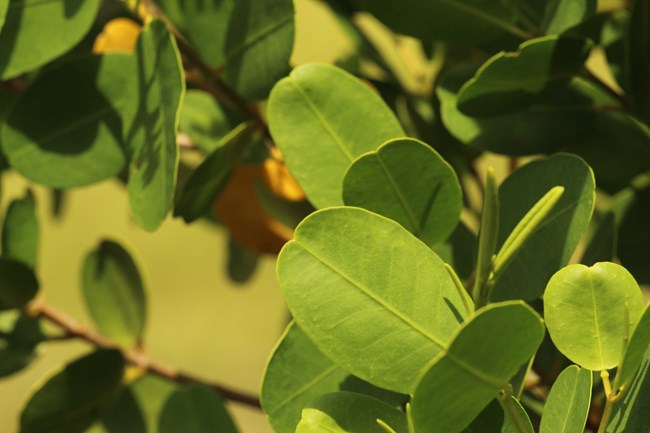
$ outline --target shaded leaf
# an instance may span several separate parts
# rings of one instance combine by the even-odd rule
[[[617,254],[621,262],[635,277],[640,284],[650,284],[650,268],[648,265],[650,261],[650,229],[648,222],[650,219],[650,181],[645,186],[635,187],[633,200],[622,219],[617,246]]]
[[[454,231],[444,242],[434,246],[433,249],[440,257],[444,261],[450,265],[457,273],[459,277],[466,281],[474,271],[477,245],[477,238],[475,234],[469,230],[461,220]]]
[[[161,413],[158,428],[159,433],[203,433],[207,432],[232,433],[237,433],[238,431],[220,396],[212,390],[199,385],[191,385],[175,391],[166,402]]]
[[[37,347],[45,338],[42,332],[39,319],[34,317],[22,314],[16,311],[8,311],[6,312],[0,312],[0,377],[8,376],[24,368],[35,358]]]
[[[228,253],[227,272],[231,280],[237,283],[244,283],[252,277],[259,263],[259,256],[237,243],[234,239],[230,238],[228,244]]]
[[[625,396],[618,404],[614,405],[611,419],[604,431],[607,433],[617,433],[640,432],[646,431],[649,427],[648,416],[650,409],[650,348],[646,352],[641,365]]]
[[[540,433],[580,433],[584,432],[591,401],[592,387],[592,372],[586,369],[582,369],[576,366],[570,366],[559,375],[552,387],[545,405],[540,427]]]
[[[0,257],[0,311],[17,308],[23,308],[30,300],[36,296],[39,288],[39,284],[33,271],[28,265],[10,258]]]
[[[586,21],[596,13],[597,0],[551,0],[546,3],[543,21],[543,27],[548,35],[561,34],[570,31],[580,24]]]
[[[635,326],[624,350],[614,383],[614,392],[622,388],[627,388],[633,380],[637,372],[643,361],[644,356],[650,345],[650,304],[647,305]]]
[[[650,120],[650,7],[650,3],[644,0],[633,0],[631,4],[628,33],[626,40],[626,59],[627,63],[625,88],[627,97],[633,110],[637,114],[646,122]]]
[[[626,55],[625,44],[625,35],[627,31],[629,23],[629,12],[626,10],[618,10],[609,15],[603,25],[600,37],[600,42],[604,49],[609,68],[619,85],[625,85],[625,59]]]
[[[33,195],[29,191],[23,198],[15,199],[10,203],[6,213],[2,228],[2,252],[3,256],[15,259],[24,263],[34,268],[36,264],[39,244],[40,232]]]

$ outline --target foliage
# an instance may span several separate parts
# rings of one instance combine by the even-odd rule
[[[488,433],[642,433],[648,431],[650,312],[644,301],[644,285],[650,284],[650,49],[650,8],[645,0],[620,0],[599,4],[594,0],[324,0],[356,49],[337,64],[290,65],[296,29],[294,0],[74,0],[28,1],[0,0],[0,166],[60,195],[67,190],[116,178],[124,185],[134,221],[145,231],[154,232],[171,215],[188,223],[207,221],[230,235],[228,272],[235,282],[247,281],[262,254],[277,255],[277,276],[291,319],[269,360],[259,398],[200,380],[149,358],[143,335],[151,292],[135,247],[113,239],[99,239],[82,264],[83,297],[96,329],[85,328],[44,301],[38,276],[39,225],[36,200],[30,190],[7,205],[2,228],[0,267],[0,378],[25,369],[51,340],[73,338],[91,343],[93,349],[36,384],[20,415],[20,433],[238,432],[226,401],[259,407],[276,433]],[[372,32],[391,35],[380,44]],[[484,168],[505,161],[507,169]]]

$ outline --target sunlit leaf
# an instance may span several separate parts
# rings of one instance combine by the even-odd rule
[[[576,366],[570,366],[559,375],[552,387],[545,405],[540,427],[540,433],[583,433],[589,412],[592,389],[592,372],[586,369],[582,369]]]

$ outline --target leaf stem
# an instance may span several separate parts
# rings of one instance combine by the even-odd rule
[[[258,397],[240,392],[219,384],[207,382],[204,380],[179,371],[172,367],[167,366],[150,359],[149,355],[140,350],[125,348],[99,333],[78,323],[77,321],[45,304],[42,299],[35,299],[28,307],[29,313],[53,324],[62,329],[68,338],[74,338],[85,341],[95,346],[103,348],[113,348],[121,351],[126,361],[146,372],[180,384],[191,383],[196,383],[204,385],[212,389],[226,399],[257,408],[262,408]]]
[[[472,295],[476,308],[479,308],[488,302],[488,286],[493,267],[493,257],[497,242],[499,218],[499,207],[498,190],[493,167],[489,167],[486,174],[484,200],[479,233],[479,242],[476,275]]]
[[[497,396],[497,400],[502,407],[506,416],[511,419],[518,433],[530,433],[530,431],[527,427],[526,423],[521,417],[519,411],[513,402],[513,397],[511,388],[507,388],[500,390]]]

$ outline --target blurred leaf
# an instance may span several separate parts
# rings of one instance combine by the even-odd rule
[[[51,192],[51,216],[55,219],[60,219],[64,212],[67,202],[68,197],[66,191],[62,189],[53,188],[50,192]]]
[[[120,112],[131,102],[127,82],[132,76],[132,59],[129,55],[116,53],[99,56],[84,56],[64,64],[39,76],[18,99],[9,112],[2,129],[2,143],[4,152],[11,166],[30,180],[54,187],[64,188],[81,186],[101,181],[119,173],[125,164],[120,118]],[[58,4],[61,2],[49,2],[44,4]]]
[[[618,10],[609,15],[603,25],[601,35],[600,42],[604,49],[610,70],[620,86],[625,86],[625,68],[626,70],[625,59],[626,55],[625,48],[625,38],[629,24],[629,12],[625,10]]]
[[[573,362],[587,369],[596,371],[615,368],[621,359],[624,341],[643,312],[643,300],[641,290],[632,276],[625,268],[613,263],[602,262],[589,267],[577,264],[568,266],[555,273],[548,283],[544,296],[545,319],[550,336],[559,350]],[[624,319],[628,317],[628,324]]]
[[[35,297],[39,289],[39,284],[33,271],[28,265],[10,258],[0,257],[0,310],[17,309],[23,308],[31,299]]]
[[[1,31],[4,24],[10,0],[0,0],[0,31]]]
[[[97,14],[100,2],[95,0],[54,0],[41,2],[25,1],[10,1],[4,24],[0,33],[0,79],[8,79],[32,70],[62,55],[78,44],[90,29]]]
[[[311,203],[317,208],[342,204],[341,184],[346,171],[354,159],[366,152],[374,150],[385,141],[405,135],[394,115],[377,94],[357,79],[337,68],[326,65],[304,65],[294,70],[288,78],[281,80],[274,88],[269,101],[268,116],[271,133],[293,176],[304,190]]]
[[[179,158],[176,137],[180,105],[185,85],[180,56],[175,41],[162,21],[155,20],[142,30],[136,49],[138,89],[136,98],[137,110],[132,121],[127,123],[127,140],[131,156],[128,184],[129,201],[133,215],[139,226],[148,231],[153,231],[160,226],[172,206]]]
[[[250,143],[254,131],[252,123],[243,123],[233,130],[222,139],[219,144],[191,174],[183,186],[178,197],[174,210],[174,216],[181,216],[186,223],[190,223],[203,216],[209,210],[210,205],[224,188],[234,168]]]
[[[431,358],[444,350],[453,333],[458,329],[465,315],[463,302],[441,259],[426,246],[398,224],[388,219],[359,208],[338,207],[314,212],[297,227],[294,239],[284,247],[278,259],[278,276],[285,300],[297,323],[323,353],[348,371],[376,386],[399,392],[410,392],[418,375]]]
[[[177,390],[167,400],[161,413],[158,426],[158,433],[204,433],[208,432],[231,433],[239,432],[224,404],[223,399],[214,391],[201,385],[192,385]]]
[[[592,387],[592,372],[586,369],[582,369],[576,366],[570,366],[561,373],[553,385],[545,405],[540,427],[540,433],[580,433],[584,432],[591,401]]]
[[[439,243],[448,238],[458,224],[462,203],[462,191],[456,174],[452,168],[437,152],[427,145],[415,139],[396,139],[383,144],[375,151],[363,154],[352,163],[343,180],[343,199],[347,206],[358,206],[392,219],[400,224],[429,246]]]
[[[650,347],[646,352],[640,368],[622,401],[614,405],[611,420],[604,431],[607,433],[617,433],[640,432],[647,431],[648,425],[648,414],[650,410]]]
[[[132,347],[139,343],[146,323],[147,309],[147,302],[144,284],[137,266],[129,252],[117,242],[109,240],[103,240],[96,249],[89,253],[84,262],[82,277],[82,286],[84,298],[89,311],[95,323],[102,334],[123,346]]]
[[[546,3],[543,22],[543,27],[548,35],[557,35],[568,32],[580,24],[586,21],[596,13],[597,0],[550,0]]]
[[[464,84],[458,93],[457,105],[459,110],[465,114],[478,117],[511,113],[538,102],[542,97],[567,85],[576,74],[582,69],[592,47],[590,42],[581,38],[548,36],[527,41],[521,44],[518,51],[514,53],[502,52],[494,56],[481,66],[474,77]]]
[[[593,173],[587,164],[578,157],[567,154],[558,154],[551,157],[533,161],[516,170],[502,183],[499,189],[500,209],[502,210],[500,217],[498,245],[499,249],[513,229],[534,204],[554,186],[563,186],[565,190],[561,198],[540,227],[526,242],[505,270],[495,285],[492,300],[518,299],[531,300],[541,296],[548,280],[556,271],[567,264],[589,223],[594,208],[595,192]]]
[[[634,198],[622,219],[617,246],[617,254],[623,265],[630,270],[640,284],[650,284],[650,227],[648,223],[650,220],[650,183],[643,187],[634,189]]]
[[[289,201],[278,196],[269,190],[267,183],[257,180],[254,185],[256,198],[267,214],[287,227],[293,229],[307,216],[315,210],[308,201]]]
[[[15,199],[9,204],[2,227],[2,254],[4,257],[13,258],[26,264],[33,268],[36,266],[40,234],[34,198],[30,191],[23,198]]]
[[[629,387],[643,361],[644,356],[650,345],[650,304],[647,304],[640,318],[636,324],[624,349],[620,364],[616,375],[613,389],[616,391],[622,388],[625,390]]]
[[[240,283],[244,283],[252,277],[259,264],[259,256],[239,244],[234,239],[230,238],[228,244],[228,258],[227,267],[228,275],[233,282]]]
[[[0,312],[0,378],[8,376],[26,367],[35,357],[37,347],[45,338],[41,330],[39,318],[22,314],[17,311],[7,311],[5,312]]]
[[[131,388],[127,388],[121,392],[118,400],[108,408],[99,421],[91,428],[83,433],[148,433],[147,424],[135,394]]]
[[[81,433],[96,421],[115,399],[120,389],[124,368],[124,359],[119,351],[103,349],[89,354],[69,364],[62,370],[52,376],[38,389],[33,393],[27,402],[20,419],[20,433]]]
[[[626,95],[634,112],[640,116],[646,122],[650,121],[650,3],[646,0],[632,0],[631,5],[626,48],[627,59],[626,80]]]
[[[480,310],[465,323],[457,333],[447,349],[431,361],[425,373],[420,376],[412,398],[412,414],[416,431],[425,431],[429,433],[457,433],[463,431],[471,422],[495,397],[500,390],[509,387],[508,381],[517,373],[518,369],[532,357],[542,341],[544,334],[543,320],[526,304],[518,300],[497,304],[492,304]]]
[[[121,51],[131,53],[134,51],[142,27],[131,19],[125,18],[116,18],[106,23],[102,31],[95,40],[93,47],[93,52],[98,54],[110,52]]]

